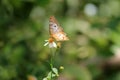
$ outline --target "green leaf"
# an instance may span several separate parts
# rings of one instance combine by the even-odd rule
[[[52,68],[52,71],[56,74],[54,75],[59,76],[57,68]]]

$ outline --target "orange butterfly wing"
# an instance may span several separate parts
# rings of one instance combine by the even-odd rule
[[[54,16],[51,16],[49,20],[49,28],[50,36],[54,38],[55,39],[57,40],[55,41],[65,41],[70,39],[66,36],[66,32],[65,34],[62,28],[62,26],[61,28]]]

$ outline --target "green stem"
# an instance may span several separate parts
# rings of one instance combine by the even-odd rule
[[[52,74],[53,70],[52,72],[53,66],[53,62],[54,64],[53,60],[54,56],[54,52],[52,48],[51,50],[51,54],[52,53],[50,62],[51,72],[51,80],[53,80]]]
[[[51,79],[49,80],[54,80],[52,76],[53,71],[52,70],[54,67],[53,63],[54,65],[54,58],[58,50],[57,48],[55,51],[51,48],[50,50],[52,54],[51,57],[50,61],[51,73]]]

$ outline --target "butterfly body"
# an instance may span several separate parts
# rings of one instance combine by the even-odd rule
[[[49,22],[49,27],[50,37],[54,38],[56,41],[65,41],[70,39],[67,37],[65,31],[64,33],[62,26],[61,28],[54,16],[51,16]]]

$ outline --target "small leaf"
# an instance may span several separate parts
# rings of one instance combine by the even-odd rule
[[[55,77],[56,75],[54,73],[50,72],[49,71],[47,78]]]
[[[49,80],[47,78],[43,78],[43,80]]]
[[[56,74],[54,75],[59,76],[57,68],[52,68],[52,71]]]

